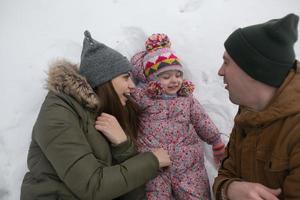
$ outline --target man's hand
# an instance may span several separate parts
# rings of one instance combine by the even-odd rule
[[[272,189],[258,183],[245,182],[233,181],[228,187],[227,195],[228,199],[233,200],[260,200],[278,200],[277,196],[281,193],[281,189],[280,188],[276,189]]]

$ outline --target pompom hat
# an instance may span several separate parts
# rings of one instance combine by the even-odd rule
[[[182,66],[178,58],[175,54],[171,49],[171,43],[167,35],[165,34],[161,34],[157,33],[159,34],[153,34],[146,40],[145,45],[146,52],[142,59],[143,69],[144,74],[146,78],[151,79],[155,76],[165,71],[172,70],[177,70],[182,71]]]
[[[141,83],[145,85],[146,91],[147,96],[154,98],[162,98],[165,92],[163,88],[157,78],[160,73],[171,70],[177,70],[183,72],[183,68],[178,58],[175,54],[171,49],[171,43],[167,35],[158,33],[159,34],[153,34],[146,40],[145,45],[145,51],[138,52],[132,57],[130,61],[133,66],[132,74],[136,83]],[[194,84],[190,81],[184,80],[180,89],[177,93],[178,96],[188,96],[192,94],[194,90]]]

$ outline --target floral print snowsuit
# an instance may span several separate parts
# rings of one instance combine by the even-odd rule
[[[162,95],[153,97],[147,90],[150,86],[137,87],[133,95],[134,99],[141,107],[143,111],[140,118],[141,124],[137,142],[138,149],[142,152],[161,147],[168,151],[173,165],[165,169],[161,170],[157,177],[148,182],[147,187],[147,196],[149,200],[157,199],[161,200],[178,199],[186,200],[193,199],[210,199],[210,188],[207,174],[204,163],[204,151],[202,141],[212,145],[222,142],[218,129],[206,113],[200,103],[195,99],[191,93],[185,96],[170,96]]]

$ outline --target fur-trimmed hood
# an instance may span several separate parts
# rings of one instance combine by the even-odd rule
[[[56,94],[61,94],[61,93],[72,96],[74,98],[80,103],[89,108],[97,110],[99,106],[99,100],[96,94],[85,78],[79,74],[78,65],[70,63],[69,61],[62,59],[63,60],[58,60],[54,62],[50,65],[48,73],[47,88],[48,90],[53,92]]]

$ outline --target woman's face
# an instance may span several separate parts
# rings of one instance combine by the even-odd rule
[[[122,105],[125,106],[128,99],[127,97],[129,96],[131,91],[135,86],[131,78],[130,73],[125,73],[116,77],[111,81],[114,88],[119,98]]]

